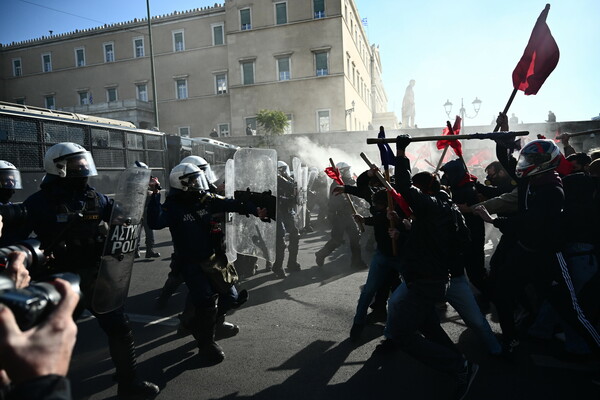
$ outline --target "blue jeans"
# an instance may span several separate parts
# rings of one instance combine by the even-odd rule
[[[369,306],[378,289],[382,287],[390,272],[391,271],[395,271],[400,272],[400,265],[401,265],[399,257],[387,256],[376,250],[372,258],[368,273],[368,277],[360,295],[354,319],[354,324],[365,324]]]
[[[536,320],[529,330],[530,334],[536,337],[549,339],[553,336],[554,327],[560,323],[564,330],[566,338],[565,348],[568,352],[581,354],[586,353],[590,353],[590,348],[581,336],[567,324],[563,323],[548,301],[544,301],[540,308]],[[578,294],[582,288],[596,273],[598,269],[598,263],[593,251],[593,245],[585,243],[570,243],[565,246],[564,255],[575,293]],[[591,254],[576,254],[588,252]]]
[[[452,341],[441,327],[435,308],[436,303],[445,299],[447,282],[443,280],[417,280],[401,285],[394,291],[388,302],[388,321],[386,327],[386,336],[400,346],[403,351],[419,360],[434,369],[449,373],[457,373],[464,370],[465,360]]]
[[[490,354],[497,354],[501,352],[502,348],[485,317],[481,312],[465,276],[463,275],[452,278],[446,292],[445,299],[457,312],[469,328],[475,330],[481,338]],[[403,296],[407,290],[405,283],[402,283],[390,298],[389,303],[397,301]],[[390,322],[389,318],[384,332],[384,336],[388,337],[388,326]]]

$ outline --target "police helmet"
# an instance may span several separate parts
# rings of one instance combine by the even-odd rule
[[[0,189],[22,189],[22,185],[20,173],[18,169],[11,163],[7,161],[0,160]]]
[[[277,169],[279,174],[286,177],[290,177],[291,175],[290,170],[288,164],[283,161],[279,160],[281,161],[277,161]]]
[[[171,188],[175,188],[184,191],[193,191],[208,190],[208,183],[204,173],[200,168],[193,164],[189,163],[182,163],[173,168],[170,174],[169,179]]]
[[[192,155],[184,158],[180,163],[190,163],[195,165],[203,171],[208,182],[212,184],[217,181],[217,178],[213,172],[210,165],[204,158],[197,156]]]
[[[97,175],[97,171],[91,153],[79,144],[67,142],[63,142],[54,145],[47,150],[44,159],[44,168],[47,174],[57,176],[61,178],[88,177]]]
[[[148,165],[146,163],[139,161],[135,161],[134,164],[135,167],[146,169],[149,169]]]
[[[518,178],[536,175],[554,169],[559,166],[561,154],[559,149],[553,140],[539,139],[530,142],[524,146],[519,155],[515,172]]]

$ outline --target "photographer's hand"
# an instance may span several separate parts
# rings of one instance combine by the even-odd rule
[[[20,251],[16,251],[9,254],[9,261],[8,266],[6,272],[11,280],[15,283],[15,287],[18,289],[23,288],[28,286],[30,282],[30,277],[29,272],[26,268],[24,264],[26,254]]]
[[[22,332],[17,325],[14,315],[10,309],[0,303],[0,368],[4,369],[13,383],[17,385],[33,378],[49,375],[55,375],[66,376],[76,339],[77,327],[72,317],[73,312],[79,300],[79,296],[75,293],[68,282],[57,278],[53,283],[62,296],[62,300],[45,321],[28,331]]]

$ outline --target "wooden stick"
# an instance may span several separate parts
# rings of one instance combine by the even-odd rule
[[[579,136],[595,134],[596,133],[600,133],[600,129],[591,129],[593,130],[589,130],[571,133],[565,133],[557,136],[556,138],[558,139],[562,139],[563,136],[571,138],[571,137],[575,137]]]
[[[348,202],[351,207],[353,215],[357,214],[357,211],[351,199],[349,194],[345,193],[344,194]],[[361,233],[366,231],[362,222],[357,222],[358,225],[361,232]],[[330,163],[332,168],[337,169],[337,168],[332,158],[329,158]]]

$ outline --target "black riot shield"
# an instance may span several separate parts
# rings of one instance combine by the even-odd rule
[[[92,299],[92,309],[99,314],[110,312],[122,306],[127,298],[131,277],[135,253],[139,241],[142,228],[142,220],[151,172],[148,168],[131,167],[122,172],[119,178],[111,216],[109,233],[106,240],[99,271]]]

